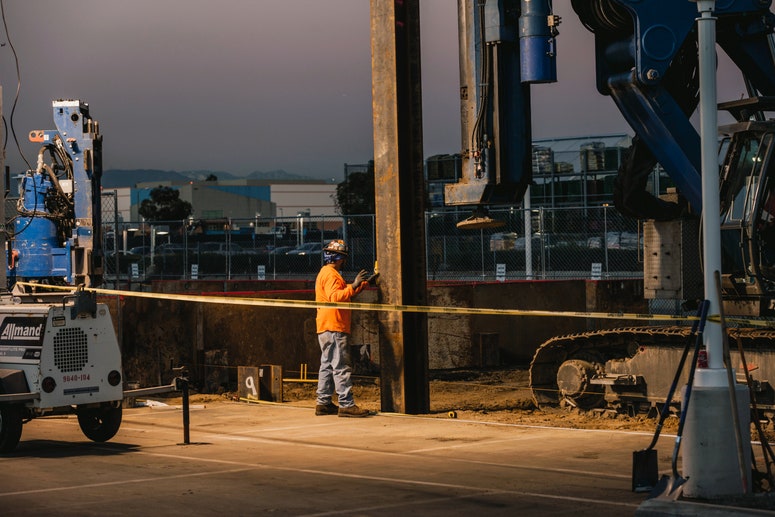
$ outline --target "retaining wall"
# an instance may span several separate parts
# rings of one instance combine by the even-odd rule
[[[123,350],[125,379],[146,386],[171,380],[170,367],[184,365],[190,367],[193,382],[203,390],[235,389],[237,366],[282,365],[285,378],[299,377],[302,363],[306,365],[310,374],[316,374],[319,364],[319,351],[315,331],[315,310],[306,308],[252,307],[184,301],[130,297],[102,297],[110,305]],[[584,318],[483,315],[429,314],[429,368],[436,369],[528,365],[536,348],[551,336],[638,323],[616,320],[596,320]],[[434,306],[481,307],[504,309],[646,313],[647,305],[642,296],[643,280],[588,281],[568,280],[564,281],[523,281],[499,283],[453,284],[430,283],[428,291],[429,304]],[[314,300],[312,281],[169,281],[152,284],[153,292],[184,294],[212,293],[220,296]],[[373,362],[379,363],[379,324],[376,312],[355,310],[353,314],[352,344],[369,344]],[[359,302],[377,302],[379,292],[369,288],[358,297]]]

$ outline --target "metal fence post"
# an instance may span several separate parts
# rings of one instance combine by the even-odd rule
[[[523,215],[523,222],[525,245],[525,276],[527,280],[531,280],[533,276],[532,251],[532,230],[531,209],[530,186],[528,186],[525,193],[523,203],[524,208]]]
[[[602,207],[603,211],[604,229],[602,241],[602,245],[604,249],[605,265],[605,275],[607,279],[609,276],[609,267],[608,252],[608,248],[607,233],[608,235],[607,226],[607,212],[608,206],[607,204]]]
[[[485,269],[484,260],[485,250],[483,233],[483,229],[480,228],[480,238],[481,260],[481,276],[483,280],[485,277]]]
[[[114,209],[114,220],[113,243],[113,247],[115,260],[114,271],[115,279],[114,283],[116,291],[119,289],[120,261],[120,256],[118,246],[118,236],[119,232],[118,219],[117,189],[113,191]]]
[[[187,219],[184,219],[182,223],[182,227],[184,234],[184,239],[183,262],[183,274],[182,276],[184,280],[188,278],[188,268],[188,228]]]
[[[373,214],[369,217],[371,218],[372,226],[372,269],[377,262],[376,247],[377,244],[376,241],[376,214]],[[426,252],[426,260],[427,258],[427,251]],[[425,249],[427,250],[427,244]],[[427,275],[426,278],[427,281]]]
[[[227,218],[226,237],[226,266],[227,280],[231,280],[231,236],[232,222],[231,218]]]
[[[539,233],[541,237],[541,262],[542,278],[546,279],[546,274],[547,270],[546,265],[546,244],[544,222],[544,208],[539,206]]]
[[[429,233],[429,222],[431,215],[430,211],[426,211],[424,215],[425,217],[425,232],[426,236],[425,249],[426,275],[426,280],[430,279],[430,247],[431,237]]]

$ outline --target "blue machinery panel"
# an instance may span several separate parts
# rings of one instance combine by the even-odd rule
[[[88,105],[78,100],[62,100],[53,102],[53,112],[56,129],[30,132],[30,141],[41,143],[36,170],[26,172],[21,180],[19,213],[15,225],[14,251],[19,255],[16,260],[16,278],[72,284],[98,284],[102,269],[100,230],[100,180],[102,172],[102,141],[97,122],[90,117]],[[46,155],[50,157],[50,164],[45,161]]]

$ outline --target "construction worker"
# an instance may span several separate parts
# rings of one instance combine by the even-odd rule
[[[352,371],[349,346],[349,337],[351,326],[351,309],[319,307],[317,311],[316,323],[318,340],[321,350],[321,358],[315,415],[330,415],[337,414],[341,417],[364,417],[370,414],[368,410],[358,407],[353,401],[351,375]],[[317,277],[315,286],[316,302],[348,302],[365,288],[368,274],[364,269],[360,271],[351,285],[347,284],[341,273],[349,253],[347,245],[341,240],[333,240],[322,249],[324,264]],[[339,407],[331,401],[334,391],[338,395]]]

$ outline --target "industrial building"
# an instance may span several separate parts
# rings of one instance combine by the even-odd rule
[[[149,198],[152,190],[158,187],[169,187],[177,189],[180,194],[180,199],[191,203],[193,210],[192,216],[197,219],[252,219],[257,217],[272,218],[296,217],[298,213],[328,216],[338,215],[335,200],[336,184],[323,180],[308,179],[304,180],[270,180],[237,179],[229,180],[176,182],[172,181],[143,182],[131,187],[114,188],[119,221],[141,221],[138,210],[142,201]],[[111,191],[103,191],[107,194]]]
[[[148,199],[152,190],[160,186],[172,187],[180,191],[180,198],[192,204],[194,210],[193,217],[199,219],[251,219],[256,217],[277,218],[294,217],[300,214],[319,216],[338,216],[335,198],[337,184],[329,180],[283,180],[232,179],[209,181],[172,181],[168,180],[138,183],[133,187],[114,188],[120,221],[140,221],[138,210],[143,200]],[[632,140],[628,134],[588,135],[533,140],[532,182],[530,193],[532,207],[588,207],[612,204],[614,179]],[[444,184],[457,182],[462,176],[462,162],[460,154],[440,154],[428,157],[425,162],[426,187],[431,209],[444,207]],[[654,194],[664,193],[672,183],[661,169],[656,168],[647,189]],[[344,164],[345,181],[350,174],[373,170],[373,164]]]

